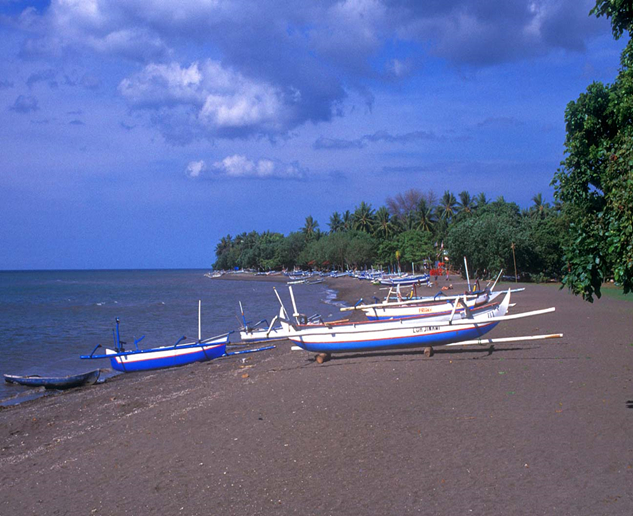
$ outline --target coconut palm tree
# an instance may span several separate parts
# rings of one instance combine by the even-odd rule
[[[353,216],[349,210],[346,210],[343,214],[342,218],[343,224],[343,231],[347,231],[352,229],[353,225]]]
[[[222,237],[219,242],[216,246],[215,252],[218,257],[226,251],[230,250],[233,245],[232,237],[229,233],[226,237]]]
[[[463,216],[469,216],[475,210],[476,204],[475,200],[467,191],[463,191],[459,193],[460,200],[457,204],[457,211]]]
[[[342,218],[340,214],[336,211],[330,216],[329,226],[332,233],[338,232],[344,230],[344,223]]]
[[[310,215],[305,218],[305,224],[302,229],[302,231],[306,236],[306,240],[310,240],[314,238],[317,234],[319,225],[317,221],[313,219],[314,218]]]
[[[487,205],[488,204],[488,200],[485,193],[481,192],[475,198],[475,200],[476,208],[479,209]]]
[[[423,197],[419,201],[415,215],[415,228],[424,231],[431,232],[436,221],[435,217],[433,213],[433,206]]]
[[[356,208],[354,214],[352,215],[353,225],[353,229],[354,229],[368,233],[371,233],[374,223],[375,218],[374,211],[371,206],[362,201],[360,205]]]
[[[380,238],[387,239],[395,233],[395,227],[387,208],[383,206],[378,209],[375,215],[375,221],[373,230],[375,235],[379,236]]]
[[[531,198],[535,205],[530,207],[529,212],[532,216],[542,219],[547,215],[550,209],[549,203],[544,202],[542,194],[540,192]]]
[[[440,199],[438,207],[438,212],[439,218],[444,219],[442,220],[450,221],[456,212],[457,205],[457,201],[455,197],[451,192],[447,190]]]

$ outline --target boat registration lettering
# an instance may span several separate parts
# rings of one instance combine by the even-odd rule
[[[412,330],[414,334],[425,333],[437,331],[441,328],[438,326],[424,326],[426,327],[421,327],[413,328],[413,330]]]
[[[419,308],[418,311],[420,313],[424,313],[431,312],[431,309],[429,308]]]

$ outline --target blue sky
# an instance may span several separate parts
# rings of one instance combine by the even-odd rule
[[[252,230],[288,233],[300,228],[311,214],[325,231],[331,213],[352,210],[363,200],[378,209],[390,197],[414,187],[422,191],[486,193],[490,199],[501,195],[525,208],[537,192],[552,201],[551,180],[563,156],[565,106],[594,81],[610,82],[615,78],[624,41],[614,42],[608,21],[588,16],[592,0],[320,0],[299,2],[223,0],[62,0],[37,2],[0,0],[0,269],[211,267],[218,238]]]

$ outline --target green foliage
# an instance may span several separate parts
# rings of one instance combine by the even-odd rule
[[[398,235],[394,241],[396,250],[400,251],[400,260],[403,268],[408,269],[408,265],[412,263],[420,265],[430,258],[434,253],[432,242],[432,238],[430,233],[417,230],[409,230]]]
[[[630,0],[597,0],[596,5],[589,13],[594,14],[598,17],[602,16],[606,16],[611,19],[612,27],[612,31],[615,39],[619,39],[625,31],[630,33],[633,22],[633,7]]]
[[[521,217],[517,214],[513,213],[513,209],[502,205],[497,200],[476,217],[470,217],[459,222],[450,227],[447,236],[446,244],[449,249],[452,263],[461,265],[462,257],[467,256],[469,268],[477,274],[482,275],[486,272],[495,274],[502,269],[510,274],[514,274],[514,265],[512,249],[514,243],[518,270],[525,271],[528,267],[531,250],[528,233],[521,223]]]
[[[303,227],[285,237],[278,233],[243,233],[233,238],[229,234],[216,245],[216,269],[248,268],[264,270],[300,267],[311,269],[337,269],[362,268],[378,265],[386,267],[399,266],[408,271],[413,263],[418,267],[427,261],[434,262],[437,258],[437,243],[446,239],[446,248],[454,264],[461,265],[462,256],[466,255],[472,268],[489,271],[503,268],[511,274],[514,270],[510,245],[515,243],[519,272],[541,273],[546,277],[557,276],[562,262],[561,242],[565,237],[568,225],[566,218],[542,200],[540,194],[534,197],[534,206],[522,213],[517,205],[500,199],[488,203],[483,193],[477,196],[477,202],[466,192],[461,192],[459,204],[448,191],[443,198],[454,210],[454,216],[438,219],[434,218],[443,205],[431,203],[432,194],[423,195],[411,190],[404,196],[395,197],[402,203],[391,202],[400,210],[401,215],[392,214],[386,206],[374,211],[369,204],[361,203],[352,215],[348,210],[341,215],[336,211],[330,218],[330,233],[321,233],[315,220],[308,216]]]
[[[566,271],[563,281],[574,293],[582,295],[587,301],[592,301],[594,295],[600,298],[602,282],[612,277],[625,293],[633,290],[633,71],[633,45],[630,40],[622,53],[620,72],[612,85],[594,83],[575,101],[569,102],[565,114],[567,128],[566,157],[551,183],[555,186],[556,198],[562,202],[564,216],[570,221],[570,238],[564,246]],[[614,36],[619,38],[625,30],[630,33],[633,14],[631,3],[618,0],[599,0],[592,12],[598,16],[605,15],[611,18]]]

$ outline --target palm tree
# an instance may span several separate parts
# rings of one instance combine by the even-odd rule
[[[222,237],[219,242],[216,246],[215,252],[217,257],[218,257],[225,252],[231,249],[233,245],[232,237],[229,233],[226,237]]]
[[[384,239],[388,239],[394,232],[395,228],[388,210],[385,206],[379,208],[375,215],[374,235],[375,234]]]
[[[530,214],[538,218],[543,219],[548,213],[550,209],[550,204],[543,202],[543,198],[541,192],[532,197],[534,204],[529,210]]]
[[[488,204],[488,200],[485,193],[481,192],[475,198],[475,200],[476,208],[479,209],[487,205]]]
[[[332,233],[338,232],[344,229],[344,224],[343,220],[338,212],[336,210],[330,217],[329,226]]]
[[[346,210],[343,215],[342,217],[343,225],[343,231],[347,231],[352,229],[353,223],[353,217],[350,211]]]
[[[433,212],[433,206],[423,197],[419,202],[417,208],[415,218],[416,219],[415,226],[418,229],[422,231],[431,232],[436,221]]]
[[[360,205],[356,209],[352,216],[353,224],[353,229],[354,229],[368,233],[371,233],[374,223],[375,218],[374,211],[371,206],[362,201]]]
[[[306,217],[304,226],[301,231],[306,235],[306,240],[310,240],[317,235],[318,222],[310,215]]]
[[[447,190],[445,192],[440,200],[438,207],[438,213],[440,218],[445,220],[450,221],[455,214],[457,205],[457,201],[455,197],[451,192]]]
[[[474,210],[476,206],[475,199],[470,196],[469,192],[463,191],[459,193],[460,200],[457,204],[457,208],[459,213],[465,216],[471,215]]]

